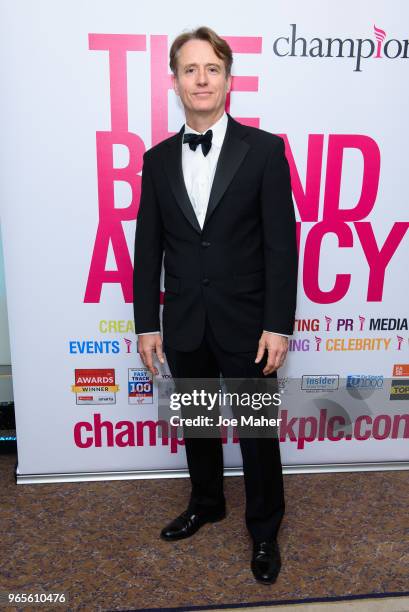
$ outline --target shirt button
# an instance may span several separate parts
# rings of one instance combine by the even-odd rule
[[[205,248],[209,247],[211,243],[206,241],[202,241],[201,244],[202,247]]]
[[[210,282],[208,278],[204,278],[202,281],[202,285],[204,286],[208,286]]]

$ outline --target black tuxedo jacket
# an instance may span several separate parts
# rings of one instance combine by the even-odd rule
[[[262,329],[291,335],[293,331],[296,301],[297,267],[296,229],[289,168],[285,155],[283,139],[266,131],[241,125],[228,114],[228,126],[216,169],[204,225],[201,229],[186,190],[182,170],[181,151],[184,128],[145,153],[142,177],[142,190],[135,237],[134,277],[134,313],[136,334],[159,330],[159,301],[162,258],[164,252],[165,288],[163,318],[163,345],[184,351],[197,349],[203,337],[206,313],[216,338],[225,350],[235,352],[256,351]]]

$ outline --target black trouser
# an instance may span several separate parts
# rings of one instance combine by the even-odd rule
[[[255,438],[240,436],[240,446],[242,455],[246,500],[245,518],[247,527],[255,543],[276,538],[285,508],[282,469],[278,437]],[[229,353],[219,346],[208,321],[206,321],[205,333],[200,347],[196,351],[184,352],[168,347],[164,347],[171,374],[175,379],[198,378],[219,378],[220,372],[224,378],[267,378],[262,372],[267,360],[267,350],[263,359],[258,364],[254,363],[257,351],[241,353]],[[216,513],[224,509],[225,503],[223,488],[223,453],[221,437],[194,438],[185,436],[185,447],[192,488],[189,509],[197,512]],[[276,378],[275,371],[267,377]]]

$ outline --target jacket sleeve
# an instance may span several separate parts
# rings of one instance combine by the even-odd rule
[[[159,310],[160,284],[163,250],[163,238],[162,221],[154,187],[150,161],[145,152],[142,174],[142,181],[140,203],[137,218],[135,237],[133,283],[133,297],[135,330],[136,334],[160,329]]]
[[[286,157],[283,138],[279,138],[278,143],[273,146],[268,158],[264,171],[261,192],[261,205],[263,229],[265,268],[265,296],[263,329],[270,330],[287,335],[293,335],[296,303],[298,260],[296,237],[296,224],[294,208],[292,197],[291,182],[289,167]]]

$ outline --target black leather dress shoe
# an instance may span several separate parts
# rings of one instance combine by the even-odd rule
[[[225,510],[214,514],[197,514],[192,511],[186,510],[180,515],[165,527],[162,530],[160,535],[162,539],[169,541],[177,540],[189,537],[196,533],[206,522],[216,522],[225,518],[226,514]]]
[[[253,552],[251,564],[251,567],[253,574],[257,581],[266,584],[271,584],[275,582],[280,571],[281,567],[281,562],[280,553],[277,540],[258,543],[253,543]]]

